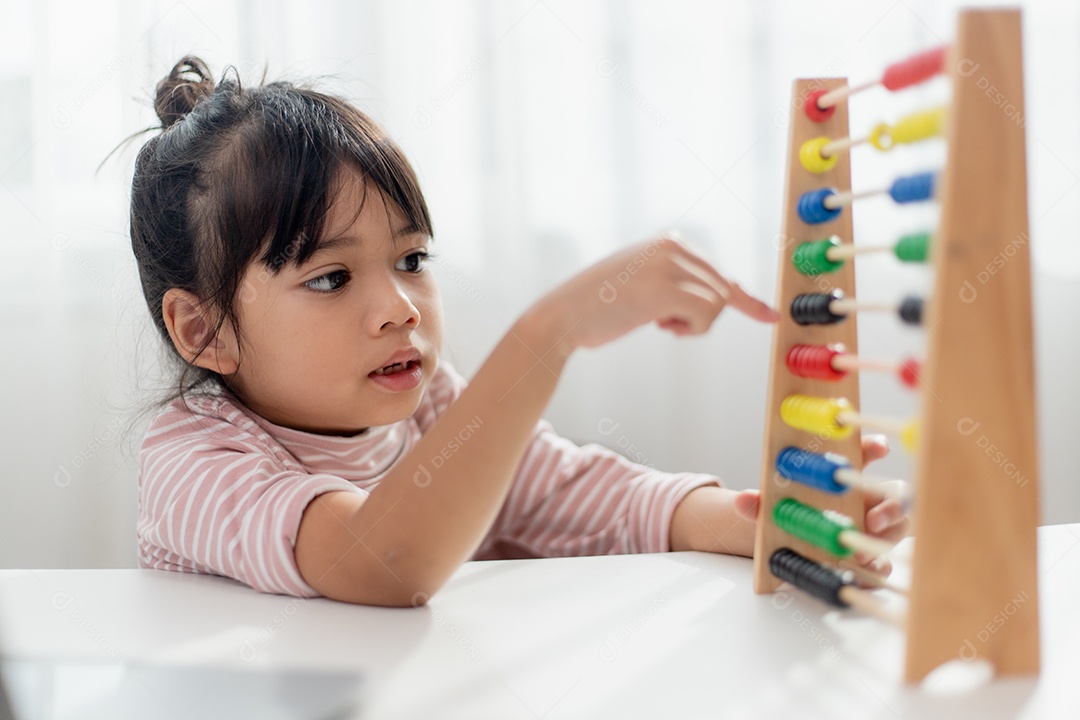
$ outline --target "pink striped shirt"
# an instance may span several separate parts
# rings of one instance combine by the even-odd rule
[[[302,513],[312,498],[329,491],[369,492],[465,388],[466,380],[442,360],[416,412],[410,418],[350,437],[319,435],[275,425],[250,411],[233,394],[203,395],[170,403],[151,421],[140,454],[138,545],[140,567],[229,576],[261,591],[311,597],[319,594],[300,577],[293,549]],[[548,421],[538,421],[504,504],[473,560],[669,551],[670,518],[677,503],[695,487],[720,484],[714,475],[663,473],[632,462],[599,444],[577,445],[557,435]],[[468,423],[457,439],[464,442],[471,431]]]

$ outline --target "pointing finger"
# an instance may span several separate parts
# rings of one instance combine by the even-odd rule
[[[738,283],[727,280],[728,305],[754,319],[766,323],[776,322],[779,318],[778,312],[763,301],[745,292]]]

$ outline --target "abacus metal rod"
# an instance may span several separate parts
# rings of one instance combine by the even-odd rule
[[[849,151],[851,147],[868,143],[880,151],[887,152],[897,144],[908,144],[930,139],[939,136],[944,125],[945,115],[945,107],[938,107],[910,114],[902,118],[892,125],[885,123],[878,123],[869,134],[860,138],[845,137],[831,140],[820,145],[818,152],[821,158],[827,160],[839,153]],[[816,139],[807,142],[818,144],[823,141]]]
[[[852,243],[844,244],[839,236],[833,235],[820,239],[804,241],[796,246],[791,259],[796,269],[803,275],[814,276],[832,273],[842,268],[847,259],[861,254],[890,252],[898,261],[908,263],[926,263],[929,258],[931,235],[927,232],[915,232],[903,235],[890,245],[856,245]]]
[[[859,255],[894,251],[894,245],[861,245],[857,246],[851,243],[833,247],[826,251],[826,256],[828,260],[835,262],[853,257]]]
[[[851,607],[861,612],[898,627],[903,628],[906,622],[906,613],[888,608],[882,600],[867,592],[850,585],[845,585],[839,592],[840,598]]]
[[[895,544],[869,535],[856,530],[843,530],[837,537],[840,543],[854,552],[860,552],[875,557],[882,557],[888,555],[892,550]]]
[[[849,354],[843,344],[823,345],[796,344],[791,347],[785,357],[785,363],[789,371],[795,376],[830,381],[841,380],[848,372],[863,370],[896,375],[906,385],[913,388],[917,386],[921,370],[921,363],[912,357],[899,360],[872,358]]]
[[[835,515],[789,497],[782,500],[773,507],[772,518],[777,527],[792,536],[826,550],[837,557],[845,557],[854,552],[860,552],[873,557],[881,557],[889,554],[895,544],[870,535],[851,527],[849,518]]]
[[[833,106],[850,96],[864,91],[873,88],[881,83],[881,79],[877,79],[858,85],[842,87],[828,92],[822,95],[817,98],[817,104],[818,108],[823,109]]]
[[[898,304],[894,303],[877,301],[860,301],[853,298],[833,299],[829,304],[829,311],[838,315],[846,315],[857,312],[892,312],[898,309]]]
[[[836,481],[850,487],[855,487],[876,493],[884,497],[904,502],[908,501],[911,496],[910,487],[905,483],[895,484],[895,478],[868,473],[850,468],[843,468],[836,470],[833,476]]]
[[[836,414],[836,421],[843,425],[857,426],[874,430],[881,430],[895,435],[902,436],[907,432],[911,425],[910,421],[905,421],[890,417],[865,415],[853,410],[845,410]]]
[[[944,65],[946,46],[941,46],[922,52],[888,66],[880,78],[859,85],[839,88],[821,94],[814,99],[818,110],[826,110],[852,95],[872,88],[880,84],[890,91],[901,89],[923,82],[942,72]]]
[[[843,321],[851,313],[872,311],[896,312],[904,323],[915,325],[921,325],[925,301],[917,296],[907,296],[898,303],[859,301],[852,298],[846,298],[839,289],[835,289],[830,293],[808,293],[797,295],[792,302],[790,309],[792,320],[801,325],[831,324]]]
[[[830,364],[835,369],[839,371],[851,371],[866,370],[891,374],[898,373],[902,365],[898,362],[876,358],[870,358],[842,353],[832,357]]]
[[[847,191],[834,193],[828,196],[822,201],[822,205],[829,210],[836,210],[851,204],[856,200],[889,193],[889,188],[879,188],[877,189],[856,192]]]
[[[904,596],[908,596],[908,589],[890,581],[874,572],[851,560],[841,560],[838,564],[839,568],[852,574],[856,580],[866,585],[881,589],[885,589]]]
[[[778,453],[775,463],[776,471],[780,476],[829,493],[841,493],[852,487],[859,487],[867,491],[904,501],[909,494],[908,487],[905,483],[854,469],[845,457],[832,453],[817,453],[791,446],[787,446]]]
[[[913,451],[917,445],[918,425],[917,421],[903,421],[893,418],[865,415],[857,412],[846,398],[833,398],[791,394],[781,402],[780,411],[782,420],[791,427],[812,433],[828,433],[832,436],[843,438],[851,434],[856,427],[862,427],[889,432],[899,436],[906,448]]]
[[[831,140],[820,148],[820,154],[822,158],[827,159],[844,152],[848,151],[853,147],[869,142],[870,136],[856,139],[848,137]]]
[[[804,193],[798,199],[796,209],[800,219],[806,224],[815,225],[834,220],[841,212],[842,208],[850,204],[855,200],[883,194],[887,195],[895,202],[901,204],[926,201],[933,199],[937,182],[937,174],[933,172],[924,172],[894,179],[887,189],[875,189],[866,191],[854,192],[849,189],[842,191],[829,187],[818,188]]]

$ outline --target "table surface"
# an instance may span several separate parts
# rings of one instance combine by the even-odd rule
[[[919,687],[902,684],[903,636],[898,629],[848,611],[838,612],[796,591],[761,597],[752,593],[750,560],[700,552],[466,563],[425,608],[387,609],[261,594],[229,579],[145,570],[0,570],[0,635],[5,657],[96,658],[252,667],[358,670],[364,674],[362,718],[458,717],[462,718],[677,717],[1027,718],[1080,717],[1080,613],[1080,524],[1039,528],[1043,673],[1037,678],[999,679],[972,686],[978,673],[972,665],[932,677]]]

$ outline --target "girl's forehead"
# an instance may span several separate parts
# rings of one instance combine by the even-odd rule
[[[333,187],[330,203],[328,207],[325,230],[327,236],[332,237],[363,227],[373,230],[380,228],[394,232],[408,221],[400,208],[392,201],[374,184],[353,173],[346,173]]]

